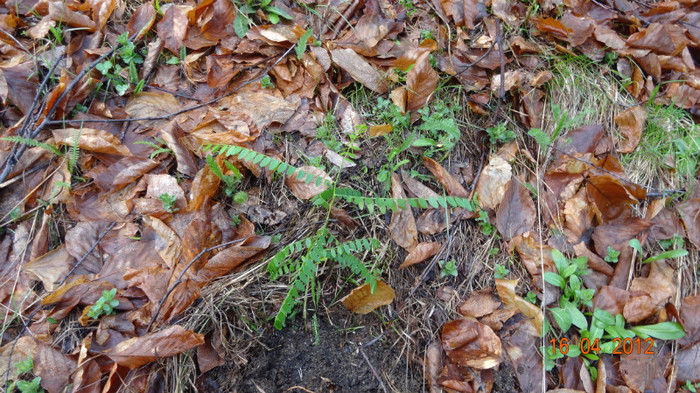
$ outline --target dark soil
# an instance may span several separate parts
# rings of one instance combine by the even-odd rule
[[[298,324],[279,331],[266,332],[261,339],[266,348],[259,346],[248,355],[249,363],[244,370],[227,370],[225,365],[200,378],[200,391],[231,391],[223,388],[232,379],[238,381],[232,391],[240,393],[315,392],[383,392],[380,381],[376,378],[361,353],[361,344],[369,342],[378,335],[366,327],[356,329],[331,325],[327,319],[319,317],[316,337],[310,323],[308,330]],[[407,365],[406,354],[401,354],[401,348],[391,346],[396,337],[392,334],[362,349],[389,392],[419,392],[423,390],[422,368],[415,362]],[[333,320],[337,324],[343,321]]]

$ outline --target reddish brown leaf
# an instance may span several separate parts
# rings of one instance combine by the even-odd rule
[[[195,175],[197,171],[197,165],[191,152],[186,149],[181,142],[184,133],[176,121],[172,120],[160,128],[160,132],[161,138],[165,141],[167,146],[172,150],[177,162],[177,170],[181,173],[191,177]]]
[[[346,296],[341,300],[346,308],[352,312],[360,314],[366,314],[381,306],[390,304],[393,302],[395,295],[394,290],[388,285],[380,281],[377,281],[376,289],[374,293],[371,292],[370,284],[366,284],[352,290],[351,293]]]
[[[23,271],[31,274],[40,280],[43,284],[45,289],[49,291],[54,291],[56,287],[55,283],[60,282],[72,268],[75,261],[67,251],[65,247],[62,245],[57,248],[40,257],[25,264]]]
[[[521,392],[541,392],[543,380],[541,376],[542,364],[542,359],[537,349],[540,345],[539,339],[533,334],[531,325],[521,321],[514,328],[509,330],[501,335],[504,350],[511,362],[516,376],[520,385]]]
[[[350,48],[338,49],[331,50],[331,55],[335,64],[336,64],[351,76],[355,80],[361,83],[366,87],[379,94],[385,94],[388,90],[388,84],[377,70],[363,58]]]
[[[438,253],[442,247],[441,243],[433,242],[422,242],[417,245],[413,250],[409,252],[404,261],[399,267],[401,269],[422,262]]]
[[[188,23],[187,14],[179,7],[173,4],[165,11],[161,20],[157,25],[158,31],[157,33],[159,38],[164,41],[164,46],[177,56],[179,56],[183,41],[187,34]]]
[[[36,376],[41,377],[41,386],[49,393],[57,393],[64,392],[70,381],[70,377],[76,367],[76,363],[60,351],[42,342],[37,342],[36,352],[34,356],[34,369],[33,371]],[[18,360],[26,360],[12,357]]]
[[[657,54],[669,55],[674,56],[680,53],[688,44],[688,40],[684,33],[682,28],[676,25],[669,24],[651,23],[647,28],[630,36],[627,41],[629,45],[639,48],[648,49],[653,51]]]
[[[138,41],[149,31],[156,19],[156,11],[152,3],[148,2],[142,4],[136,8],[133,15],[128,24],[129,37],[134,37],[134,41]]]
[[[567,200],[564,207],[563,213],[565,220],[565,226],[564,231],[570,244],[574,244],[579,243],[584,235],[588,231],[593,227],[595,214],[587,197],[586,191],[582,188],[572,197]]]
[[[529,318],[528,321],[534,329],[534,331],[537,335],[541,335],[543,331],[542,326],[544,318],[541,309],[535,305],[525,300],[514,292],[517,284],[518,280],[512,280],[496,279],[495,282],[498,294],[505,308],[514,308],[520,311],[525,317]]]
[[[443,167],[438,163],[432,159],[424,156],[423,159],[423,163],[443,186],[450,196],[461,197],[465,198],[468,197],[468,193],[460,183]]]
[[[516,178],[512,178],[507,187],[502,201],[496,213],[496,227],[506,241],[510,241],[513,237],[518,236],[530,230],[535,222],[536,216],[536,211],[534,203],[527,188],[522,185]]]
[[[688,239],[695,247],[700,249],[700,199],[693,199],[680,204],[677,208],[683,220],[687,231]]]
[[[443,367],[443,354],[441,344],[437,341],[431,342],[426,350],[425,359],[425,374],[424,378],[428,385],[428,389],[429,393],[441,393],[442,391],[437,383],[438,376]]]
[[[630,153],[634,151],[641,138],[642,133],[647,117],[646,109],[642,106],[634,106],[622,112],[615,117],[615,121],[621,134],[626,139],[621,142],[617,152],[624,153]]]
[[[631,205],[639,203],[639,201],[619,179],[609,174],[589,177],[586,188],[590,202],[591,201],[597,217],[600,222],[607,223],[617,220],[624,219],[631,216]]]
[[[700,340],[700,295],[695,295],[686,297],[681,300],[680,316],[686,335],[677,342],[683,347],[688,347],[692,345],[696,345]]]
[[[635,391],[641,392],[653,390],[654,383],[654,379],[659,378],[663,378],[665,374],[670,356],[668,346],[658,344],[654,347],[648,349],[655,354],[644,354],[649,345],[642,340],[640,344],[633,340],[631,353],[624,352],[620,356],[619,371],[627,386]]]
[[[218,253],[207,262],[205,266],[198,271],[198,280],[205,283],[209,282],[228,273],[257,254],[269,247],[271,239],[265,236],[252,236],[240,245],[234,245],[229,247]]]
[[[490,327],[473,320],[465,318],[448,322],[443,325],[442,332],[442,345],[449,358],[455,363],[463,367],[472,367],[478,369],[488,369],[493,368],[499,365],[501,361],[501,342]]]
[[[214,343],[214,339],[219,336],[214,334],[210,334],[205,337],[205,343],[197,347],[197,362],[201,373],[205,373],[210,370],[218,366],[225,364],[226,361],[223,353],[223,349],[221,343],[218,339]]]
[[[700,357],[700,345],[695,345],[690,348],[679,350],[675,357],[677,368],[677,381],[696,381],[700,380],[700,367],[698,367],[698,360]],[[657,368],[656,372],[659,372]]]
[[[432,67],[429,58],[429,53],[425,53],[417,60],[415,65],[408,73],[406,77],[407,105],[406,110],[414,112],[421,108],[426,104],[436,88],[438,80],[437,72]]]
[[[178,111],[182,108],[178,100],[171,93],[151,92],[143,92],[133,96],[127,103],[124,109],[131,118],[139,118],[160,117],[172,114]],[[159,119],[157,120],[142,120],[140,123],[156,128],[168,120]]]
[[[120,190],[137,180],[146,173],[157,166],[159,162],[140,157],[125,157],[106,168],[102,167],[96,167],[86,175],[93,178],[97,186],[103,191],[108,191],[112,192]]]
[[[128,367],[132,370],[159,359],[173,356],[198,346],[204,344],[204,336],[185,329],[178,325],[173,325],[163,330],[140,337],[131,338],[120,343],[116,346],[106,351],[105,355],[121,366]]]
[[[613,315],[622,314],[625,305],[629,299],[629,291],[612,286],[603,286],[598,290],[593,299],[594,308],[598,308],[607,311]]]
[[[393,240],[400,246],[405,249],[410,253],[418,244],[416,223],[411,209],[408,205],[406,209],[400,209],[392,214],[391,220],[389,225],[389,229]],[[397,174],[393,173],[391,182],[392,184],[392,197],[398,199],[406,199],[401,183]]]
[[[285,178],[285,183],[290,189],[294,195],[303,200],[308,200],[329,188],[326,182],[331,182],[332,180],[322,169],[311,166],[305,166],[300,168],[291,175]],[[300,181],[298,178],[299,169],[316,177],[308,183],[305,180],[307,176],[305,174]],[[320,177],[322,181],[318,186],[316,179]]]
[[[546,244],[542,244],[535,239],[533,234],[529,233],[514,238],[512,242],[513,245],[530,275],[535,276],[541,275],[541,264],[543,264],[546,271],[554,271],[555,266],[551,254],[552,248]]]
[[[458,306],[458,312],[462,315],[466,317],[478,318],[489,314],[497,310],[501,303],[491,292],[491,290],[482,290],[484,291],[475,292],[461,304]]]
[[[664,260],[652,262],[651,270],[647,278],[639,277],[633,279],[630,288],[631,295],[624,307],[623,314],[626,320],[631,323],[639,322],[651,316],[660,311],[676,292],[675,270]]]

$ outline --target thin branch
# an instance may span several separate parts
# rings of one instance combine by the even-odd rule
[[[112,222],[100,236],[92,246],[81,258],[71,269],[65,277],[61,281],[57,283],[57,287],[63,285],[65,282],[75,271],[87,258],[94,250],[101,241],[111,230],[116,224],[116,222]]]

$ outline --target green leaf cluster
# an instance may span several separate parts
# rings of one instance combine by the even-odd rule
[[[112,288],[111,290],[103,290],[102,295],[94,305],[90,307],[87,316],[93,319],[97,319],[104,314],[105,315],[110,315],[114,313],[114,309],[119,305],[119,301],[114,298],[116,294],[116,288]]]
[[[314,238],[308,238],[294,242],[284,247],[271,258],[267,266],[267,270],[273,280],[284,274],[292,277],[289,290],[274,320],[274,324],[277,329],[282,329],[300,294],[305,293],[308,287],[313,284],[319,264],[329,260],[338,262],[342,268],[346,268],[369,284],[373,292],[376,287],[377,277],[376,273],[365,265],[354,253],[374,250],[380,246],[379,240],[372,238],[363,238],[345,242],[340,242],[326,230],[320,230]]]
[[[253,23],[253,18],[259,9],[267,16],[270,23],[275,24],[279,23],[281,17],[290,21],[294,18],[281,8],[271,5],[272,0],[250,0],[242,1],[234,0],[237,9],[236,13],[236,17],[233,22],[235,32],[239,38],[243,38],[247,33]]]

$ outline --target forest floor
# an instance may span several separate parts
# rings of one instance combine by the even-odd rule
[[[694,392],[700,388],[700,166],[700,6],[695,1],[405,0],[195,0],[169,3],[114,0],[6,0],[0,7],[0,185],[0,379],[5,392],[541,392]]]

